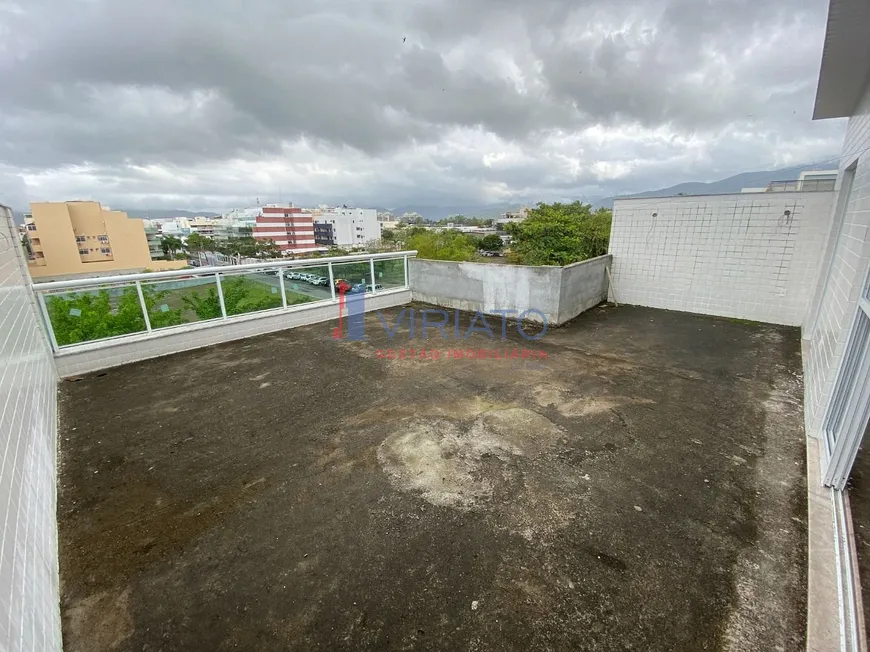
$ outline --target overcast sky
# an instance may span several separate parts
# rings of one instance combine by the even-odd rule
[[[218,209],[276,200],[280,188],[284,200],[375,205],[515,202],[596,197],[832,158],[840,151],[844,121],[810,121],[824,33],[827,1],[739,0],[244,0],[0,0],[0,201],[21,209],[30,200],[93,199],[123,207]]]

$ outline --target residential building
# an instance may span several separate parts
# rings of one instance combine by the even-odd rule
[[[383,236],[384,231],[391,230],[398,228],[401,224],[402,225],[406,224],[394,219],[390,219],[388,220],[381,220],[379,223],[381,236]]]
[[[201,216],[197,216],[187,221],[188,227],[190,233],[197,233],[204,237],[213,237],[215,233],[216,225],[215,219]]]
[[[254,228],[256,225],[256,218],[231,220],[224,218],[219,218],[215,220],[212,238],[216,240],[227,240],[231,238],[252,237]]]
[[[163,307],[139,300],[140,318],[125,320],[126,332],[82,334],[69,323],[85,315],[70,296],[92,293],[103,279],[32,285],[17,247],[0,247],[0,309],[7,337],[0,338],[1,426],[10,452],[1,469],[0,650],[160,648],[168,622],[182,609],[191,616],[171,631],[178,648],[219,647],[229,639],[284,650],[305,639],[311,648],[364,648],[373,641],[443,641],[448,649],[515,649],[540,640],[557,649],[867,650],[858,573],[866,575],[866,533],[869,529],[867,474],[845,485],[867,431],[870,402],[870,19],[867,0],[831,0],[814,117],[849,117],[835,191],[785,190],[764,194],[617,200],[610,254],[566,266],[509,266],[415,259],[413,251],[295,262],[299,269],[371,277],[371,289],[342,322],[344,302],[322,286],[299,282],[294,303],[258,264],[237,270],[214,268],[114,280],[116,296],[142,297],[142,286],[176,279],[190,293],[221,285],[233,270],[261,289],[249,311],[232,310],[222,299],[210,319],[178,315],[183,323],[160,324]],[[414,300],[450,309],[431,340],[442,359],[425,358],[412,323],[400,326]],[[468,626],[472,615],[511,614],[504,627]],[[523,331],[523,318],[565,325],[554,333]],[[247,599],[251,607],[240,620],[238,599],[213,599],[216,586]],[[0,207],[1,239],[15,240],[11,210]],[[303,214],[276,206],[260,228]],[[376,633],[359,625],[377,613]],[[40,243],[41,221],[26,233]]]
[[[279,247],[283,255],[289,255],[310,252],[318,248],[314,238],[313,220],[311,212],[295,207],[291,204],[269,204],[260,208],[255,220],[255,225],[253,229],[253,238],[263,241],[272,240]]]
[[[806,406],[808,431],[821,442],[824,480],[835,487],[843,487],[868,424],[870,400],[866,391],[868,367],[870,363],[870,187],[870,50],[867,37],[870,32],[870,6],[859,0],[831,0],[813,119],[849,117],[839,168],[838,193],[833,210],[831,227],[825,246],[815,291],[804,323]]]
[[[327,246],[336,246],[334,226],[331,222],[318,222],[314,221],[314,236],[316,244]]]
[[[165,257],[162,247],[161,241],[162,237],[160,226],[148,220],[142,220],[150,255],[153,260],[158,260]]]
[[[343,206],[341,207],[320,207],[312,211],[315,223],[332,225],[332,244],[341,247],[360,247],[371,241],[380,239],[381,231],[376,209],[350,208]]]
[[[498,225],[502,225],[524,221],[528,215],[529,209],[528,207],[522,207],[515,211],[507,211],[499,218],[494,222]]]
[[[31,202],[31,212],[24,216],[31,256],[28,266],[32,278],[55,279],[78,275],[96,275],[129,271],[177,269],[185,265],[185,261],[157,261],[152,258],[148,239],[141,219],[128,218],[125,212],[107,210],[95,201],[73,201],[69,202]]]

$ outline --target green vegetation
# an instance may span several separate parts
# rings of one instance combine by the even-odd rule
[[[439,220],[435,223],[442,226],[450,224],[465,226],[488,227],[492,226],[494,222],[494,218],[468,217],[460,214]]]
[[[401,286],[405,285],[405,272],[403,259],[374,260],[375,276],[375,283],[390,287]]]
[[[299,256],[301,258],[320,258],[346,256],[353,254],[353,251],[335,246],[331,246],[324,252],[316,251],[309,253],[305,253]]]
[[[146,327],[135,286],[122,289],[103,289],[95,291],[53,296],[47,299],[47,309],[57,342],[61,346],[145,331]],[[143,284],[142,289],[151,325],[154,329],[221,317],[220,302],[214,284],[206,290],[202,285],[199,289],[185,288],[161,290]],[[280,291],[274,292],[275,286],[244,277],[222,278],[222,287],[228,316],[281,307]],[[299,293],[287,291],[287,305],[293,305],[315,301],[312,297]]]
[[[205,237],[197,233],[193,233],[188,237],[184,246],[189,254],[196,254],[200,252],[217,252],[229,256],[239,256],[251,258],[279,258],[281,254],[280,249],[272,240],[264,241],[256,240],[251,234],[236,238],[230,238],[223,241]]]
[[[490,234],[481,238],[478,244],[479,248],[485,251],[497,252],[502,250],[504,244],[501,238],[496,234]]]
[[[53,296],[47,299],[47,308],[58,345],[65,345],[145,331],[146,327],[137,292],[134,287],[128,287],[113,297],[111,291],[106,289],[63,296]],[[185,323],[180,310],[163,310],[157,307],[167,296],[169,292],[143,287],[143,295],[148,310],[149,318],[153,329]]]
[[[509,261],[527,265],[565,265],[605,254],[608,248],[612,214],[610,210],[602,208],[593,212],[590,205],[576,201],[570,204],[555,203],[551,204],[538,203],[524,221],[507,225],[507,231],[512,237]]]
[[[476,256],[477,246],[476,239],[457,230],[434,231],[416,228],[406,230],[405,248],[418,251],[417,257],[436,260],[465,261],[471,260]]]
[[[281,307],[282,303],[280,291],[274,292],[275,286],[263,284],[244,277],[224,278],[221,283],[227,315],[235,315]],[[195,290],[189,292],[182,297],[183,304],[193,312],[201,320],[213,319],[221,317],[220,302],[216,287],[211,287],[203,296]],[[297,293],[287,292],[287,305],[293,305],[314,301],[311,297]]]
[[[171,235],[161,237],[161,246],[163,253],[171,259],[175,257],[176,253],[182,250],[184,245],[180,239]]]

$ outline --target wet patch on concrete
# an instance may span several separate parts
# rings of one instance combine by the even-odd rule
[[[796,650],[804,647],[806,523],[798,330],[627,307],[592,310],[537,342],[471,340],[469,347],[536,348],[548,354],[540,364],[516,364],[508,360],[383,360],[375,352],[387,348],[450,348],[438,335],[426,342],[385,336],[375,315],[367,319],[368,342],[335,342],[328,323],[117,368],[63,385],[59,511],[65,650],[381,650],[385,649]]]

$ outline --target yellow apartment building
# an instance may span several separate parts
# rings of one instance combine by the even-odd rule
[[[25,216],[25,229],[29,242],[30,256],[28,268],[33,279],[56,279],[76,275],[102,275],[120,272],[138,272],[147,268],[155,271],[184,268],[186,261],[152,260],[142,219],[128,218],[126,213],[104,209],[99,202],[87,201],[66,202],[31,202],[31,213]]]

